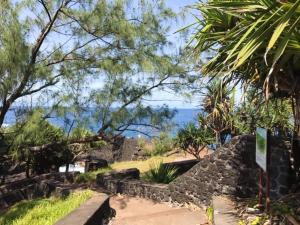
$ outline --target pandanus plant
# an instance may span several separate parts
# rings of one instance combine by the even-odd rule
[[[214,77],[219,76],[229,82],[240,82],[245,85],[250,85],[263,89],[265,98],[291,98],[293,103],[295,123],[295,140],[299,140],[300,134],[300,20],[300,0],[207,0],[209,1],[199,3],[193,6],[200,14],[196,22],[196,28],[190,43],[194,48],[195,54],[200,57],[201,53],[209,51],[213,56],[205,64],[202,68],[202,74]],[[298,151],[294,152],[295,156],[300,155],[299,144],[296,144]]]

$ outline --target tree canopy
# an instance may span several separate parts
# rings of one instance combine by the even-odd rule
[[[94,115],[84,117],[89,119],[93,118],[99,132],[121,133],[128,129],[136,129],[130,125],[140,124],[151,125],[144,121],[150,121],[154,128],[162,128],[159,118],[171,118],[172,114],[167,107],[155,110],[142,104],[142,98],[151,95],[153,90],[168,85],[181,86],[177,78],[186,76],[189,71],[181,53],[177,51],[169,51],[172,44],[168,39],[169,22],[176,19],[175,13],[164,5],[164,1],[140,1],[134,2],[125,0],[111,1],[87,1],[67,0],[45,1],[19,0],[21,1],[1,1],[0,24],[3,31],[0,36],[0,77],[1,81],[0,104],[0,128],[3,123],[9,109],[18,102],[27,97],[35,99],[35,105],[48,106],[59,115],[73,114],[74,121],[67,121],[68,129],[74,128],[74,123],[83,125],[84,121],[82,114],[89,107],[94,109]],[[93,84],[100,83],[104,84],[99,86]]]

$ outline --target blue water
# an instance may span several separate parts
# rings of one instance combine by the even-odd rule
[[[172,136],[176,135],[176,134],[178,130],[179,129],[183,127],[187,124],[191,122],[196,124],[197,118],[197,114],[199,113],[199,109],[176,109],[177,112],[171,121],[170,121],[172,125],[170,129],[167,132]],[[9,111],[6,117],[4,122],[6,126],[7,126],[11,125],[15,123],[15,115],[13,111]],[[51,123],[57,126],[63,127],[64,122],[62,118],[52,118],[48,119],[50,123]],[[140,133],[127,131],[122,134],[128,137],[137,137]],[[157,132],[151,131],[147,128],[141,127],[143,128],[137,128],[140,130],[150,134],[151,135],[157,135]],[[88,127],[95,132],[100,128],[95,125],[89,123]]]

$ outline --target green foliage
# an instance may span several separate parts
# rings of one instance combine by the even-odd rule
[[[214,139],[212,131],[207,128],[203,126],[197,127],[194,124],[190,123],[183,128],[178,131],[175,141],[177,146],[181,148],[183,150],[191,154],[198,159],[200,158],[199,153],[208,145],[212,144],[214,141]]]
[[[152,140],[154,147],[153,151],[151,152],[154,156],[158,155],[162,155],[172,150],[174,145],[173,140],[168,134],[163,132],[164,133],[160,133],[159,137],[156,137]]]
[[[228,135],[231,133],[232,127],[232,116],[234,105],[234,97],[232,89],[225,83],[220,79],[212,79],[209,84],[205,86],[204,95],[202,106],[202,112],[198,116],[199,123],[211,130],[215,133],[215,141],[216,145],[224,144]]]
[[[38,173],[42,173],[48,171],[54,166],[57,167],[66,163],[72,158],[72,154],[64,141],[65,136],[63,130],[52,125],[44,118],[44,115],[41,109],[37,109],[27,113],[25,117],[13,126],[9,128],[9,132],[5,138],[10,142],[10,147],[9,151],[14,160],[18,162],[26,162],[27,166],[31,168],[34,172]],[[56,143],[60,143],[48,148],[41,152],[39,151],[36,152],[31,149],[32,146],[38,146],[51,143]]]
[[[239,225],[247,225],[245,221],[246,220],[240,220],[239,223]]]
[[[64,1],[62,5],[52,1],[37,1],[25,0],[16,2],[8,1],[1,3],[0,19],[0,27],[5,31],[0,34],[0,54],[1,58],[0,67],[1,84],[0,97],[0,128],[5,116],[13,103],[24,96],[31,97],[34,93],[35,104],[45,105],[59,116],[64,116],[65,130],[69,131],[76,127],[92,124],[103,133],[110,135],[121,135],[125,130],[138,131],[137,126],[151,127],[156,130],[163,130],[174,114],[166,105],[156,110],[143,104],[142,97],[151,97],[153,90],[181,86],[181,79],[187,75],[187,62],[182,51],[164,51],[173,44],[167,39],[171,20],[176,19],[176,14],[161,1],[139,1],[132,5],[131,0],[113,1]],[[85,112],[87,108],[93,108],[92,115]],[[100,82],[104,85],[89,85]]]
[[[37,109],[27,113],[27,114],[21,121],[10,128],[10,132],[12,133],[11,139],[12,143],[12,149],[16,150],[22,148],[26,148],[26,146],[35,146],[53,142],[62,141],[64,137],[64,133],[63,130],[52,125],[44,118],[44,115],[41,109]]]
[[[252,225],[261,225],[262,223],[262,218],[258,216],[256,216],[254,220],[249,224]]]
[[[11,208],[5,214],[0,217],[0,225],[12,225],[10,224],[19,225],[52,225],[60,219],[78,207],[93,195],[93,192],[89,190],[72,193],[71,195],[64,199],[51,198],[49,199],[41,199],[25,201],[18,203]]]
[[[92,136],[93,134],[94,133],[89,130],[83,127],[79,126],[76,126],[78,127],[75,127],[72,131],[70,135],[70,138],[75,139],[79,139],[85,137]]]
[[[291,90],[290,88],[299,84],[295,84],[294,76],[299,68],[299,52],[300,46],[297,40],[299,33],[299,12],[298,8],[300,1],[286,2],[267,0],[259,0],[254,2],[248,1],[241,1],[214,0],[204,3],[198,3],[196,7],[199,11],[203,19],[196,20],[199,25],[194,37],[195,48],[197,53],[215,48],[212,52],[214,56],[207,62],[203,68],[203,73],[215,76],[224,76],[230,80],[243,80],[246,85],[251,83],[264,88],[268,98],[271,92],[278,92],[282,91],[289,95],[299,92],[298,88]]]
[[[292,110],[290,100],[278,100],[274,99],[267,102],[263,99],[263,97],[255,94],[251,88],[247,93],[246,97],[244,101],[240,103],[240,106],[235,109],[233,120],[234,125],[236,129],[236,134],[244,134],[255,133],[256,127],[263,127],[269,129],[274,135],[276,131],[276,133],[282,136],[288,136],[288,132],[290,132],[293,128]]]
[[[284,215],[288,214],[289,215],[293,215],[294,213],[294,212],[293,208],[295,208],[295,206],[293,207],[293,206],[291,203],[291,205],[287,203],[279,202],[275,202],[275,203],[271,205],[271,210],[274,216],[275,215]]]
[[[78,175],[75,178],[75,182],[78,183],[89,183],[89,184],[94,182],[96,180],[96,176],[95,178],[94,174],[90,173],[82,173]]]
[[[196,18],[195,31],[190,43],[194,48],[194,52],[197,58],[201,57],[205,52],[208,60],[202,60],[206,63],[202,67],[202,75],[212,77],[221,77],[228,83],[240,84],[246,89],[251,85],[257,90],[261,91],[260,95],[267,100],[274,99],[284,99],[289,98],[294,100],[289,104],[294,106],[293,114],[295,118],[294,134],[300,135],[300,81],[298,78],[299,70],[300,46],[298,38],[300,34],[300,21],[299,12],[300,0],[290,1],[256,0],[258,1],[224,0],[213,0],[198,3],[194,6],[199,13],[199,18]],[[274,120],[272,113],[263,119],[262,125],[271,126]],[[266,107],[262,110],[277,109],[265,102]],[[256,113],[257,108],[255,106],[252,113]],[[256,123],[256,118],[252,122]],[[298,157],[295,161],[299,161]]]
[[[113,170],[111,166],[109,166],[105,168],[101,168],[95,171],[93,171],[85,173],[78,174],[75,178],[75,182],[78,183],[86,183],[90,184],[96,181],[97,175],[99,174],[103,174],[109,172]]]
[[[164,166],[164,164],[160,161],[159,163],[155,162],[151,162],[149,171],[145,172],[143,176],[143,180],[144,179],[147,181],[155,183],[163,183],[167,184],[173,181],[177,176],[177,169],[168,166]]]
[[[206,213],[208,220],[210,224],[214,224],[214,208],[211,206],[209,206],[206,211]]]
[[[98,149],[102,147],[107,145],[107,143],[105,141],[101,140],[99,141],[94,141],[86,143],[80,144],[73,144],[68,147],[72,150],[72,152],[79,154],[79,153],[88,152],[96,148]],[[95,135],[93,132],[83,127],[79,126],[76,126],[72,131],[69,138],[71,140],[80,140]]]

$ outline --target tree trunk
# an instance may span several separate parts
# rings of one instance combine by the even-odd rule
[[[9,109],[9,104],[4,104],[0,109],[0,128],[1,128],[4,122],[5,116],[7,113]]]
[[[294,118],[295,122],[293,138],[292,145],[292,151],[293,165],[296,177],[296,178],[299,182],[300,176],[300,92],[297,92],[295,95],[293,111],[294,111]]]

